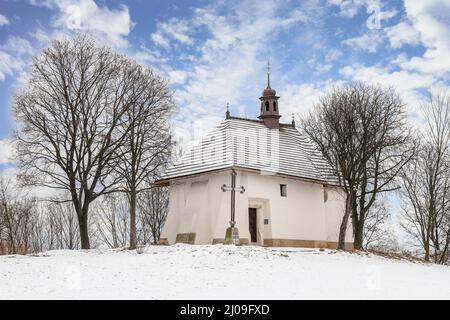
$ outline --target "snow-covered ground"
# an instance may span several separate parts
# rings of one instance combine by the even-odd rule
[[[51,299],[95,298],[142,299],[274,299],[385,298],[389,299],[402,298],[450,299],[450,267],[393,260],[371,255],[362,255],[312,249],[270,248],[244,246],[240,247],[217,245],[204,246],[175,245],[173,246],[149,246],[141,253],[126,250],[52,251],[36,256],[0,256],[0,299],[26,298]]]

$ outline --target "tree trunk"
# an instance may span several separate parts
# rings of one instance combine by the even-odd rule
[[[340,250],[345,250],[345,240],[347,227],[349,218],[352,211],[352,199],[351,192],[348,192],[346,198],[346,202],[344,215],[340,226],[338,244],[337,249]]]
[[[131,191],[129,195],[129,199],[130,203],[129,202],[130,210],[130,248],[131,250],[136,249],[136,221],[136,192],[132,191]]]
[[[356,230],[354,242],[354,248],[358,250],[364,249],[363,248],[363,238],[364,232],[363,234],[364,226],[364,221],[361,217],[358,223]]]
[[[425,256],[424,258],[426,262],[429,262],[430,260],[430,248],[429,243],[425,243],[424,247],[425,251]]]
[[[78,214],[79,226],[80,235],[81,249],[90,249],[90,245],[88,227],[88,206],[89,205],[85,204]]]

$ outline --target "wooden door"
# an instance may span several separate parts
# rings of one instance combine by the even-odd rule
[[[249,229],[251,238],[251,242],[257,242],[257,209],[255,208],[249,208]]]

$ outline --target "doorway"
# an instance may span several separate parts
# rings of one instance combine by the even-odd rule
[[[249,230],[251,239],[250,239],[252,243],[256,243],[257,241],[257,209],[255,208],[249,208]]]

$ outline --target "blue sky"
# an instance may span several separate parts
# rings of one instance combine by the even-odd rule
[[[116,50],[154,68],[170,80],[170,85],[175,91],[178,108],[173,120],[175,133],[182,142],[195,139],[224,117],[227,101],[233,115],[257,117],[259,102],[258,98],[266,84],[265,66],[268,59],[272,63],[271,83],[281,97],[280,108],[284,122],[290,122],[292,112],[300,115],[310,108],[317,98],[332,87],[353,80],[373,82],[397,87],[407,104],[412,119],[417,118],[421,103],[429,91],[448,87],[450,71],[450,0],[404,1],[359,0],[199,1],[167,1],[47,0],[0,0],[0,166],[5,166],[12,149],[7,141],[15,125],[11,112],[12,95],[25,83],[29,59],[55,38],[80,32],[88,32]]]

